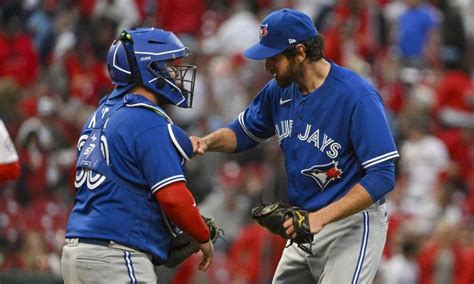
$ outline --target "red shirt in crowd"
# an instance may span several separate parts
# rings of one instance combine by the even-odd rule
[[[31,38],[24,34],[19,33],[11,35],[9,35],[0,32],[0,77],[4,77],[7,76],[15,79],[18,84],[23,87],[30,86],[36,82],[38,75],[39,62],[38,55]]]

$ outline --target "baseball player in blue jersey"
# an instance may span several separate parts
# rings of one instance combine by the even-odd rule
[[[66,241],[62,256],[62,270],[65,283],[157,283],[155,266],[164,263],[168,258],[171,240],[175,235],[184,231],[198,243],[203,255],[199,268],[205,271],[212,262],[213,246],[209,238],[209,231],[197,208],[193,197],[185,185],[184,161],[192,155],[192,143],[184,131],[174,124],[161,106],[165,104],[172,104],[186,108],[191,107],[196,67],[192,65],[180,65],[174,60],[188,56],[188,50],[173,33],[154,28],[141,28],[123,31],[118,39],[110,47],[107,59],[109,75],[116,87],[108,96],[101,100],[100,105],[85,124],[78,142],[78,155],[75,185],[77,191],[73,207],[67,224]]]
[[[372,85],[355,73],[325,59],[322,51],[324,42],[308,16],[292,9],[282,9],[269,14],[260,25],[260,42],[247,50],[245,54],[248,58],[265,61],[265,68],[275,77],[263,87],[247,108],[228,127],[220,129],[202,138],[191,137],[195,152],[203,155],[206,151],[239,152],[251,148],[275,135],[285,156],[285,164],[288,177],[288,199],[290,203],[310,212],[308,216],[311,231],[314,235],[311,255],[294,244],[285,248],[274,276],[273,283],[371,283],[376,273],[386,239],[387,221],[384,197],[394,186],[395,172],[394,159],[399,156],[386,120],[382,99]],[[288,236],[295,235],[292,219],[283,222]]]

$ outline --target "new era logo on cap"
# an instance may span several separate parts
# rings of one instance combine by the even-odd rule
[[[258,60],[272,57],[282,52],[294,44],[316,37],[317,31],[310,17],[304,13],[291,9],[285,8],[271,13],[263,20],[260,29],[260,42],[251,47],[243,53],[249,58]]]

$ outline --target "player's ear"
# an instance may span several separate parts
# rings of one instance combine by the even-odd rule
[[[306,58],[307,57],[306,48],[304,44],[297,44],[295,47],[296,52],[295,59],[299,62],[303,62]]]

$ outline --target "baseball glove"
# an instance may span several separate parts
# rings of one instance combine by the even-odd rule
[[[182,232],[175,237],[171,242],[169,256],[164,265],[171,268],[177,266],[193,254],[199,251],[199,243],[186,233]],[[202,216],[209,229],[210,233],[210,239],[214,244],[218,238],[223,238],[224,232],[221,228],[218,227],[213,218]]]
[[[286,239],[291,239],[289,246],[294,242],[302,249],[311,255],[313,250],[311,250],[314,234],[311,234],[308,216],[308,212],[297,207],[289,207],[279,201],[274,203],[266,204],[262,203],[261,205],[254,207],[251,211],[251,217],[259,223],[262,226],[272,233],[277,234]],[[286,230],[283,224],[287,218],[293,218],[293,226],[296,233],[295,238],[286,234]],[[304,245],[309,243],[309,248]]]

